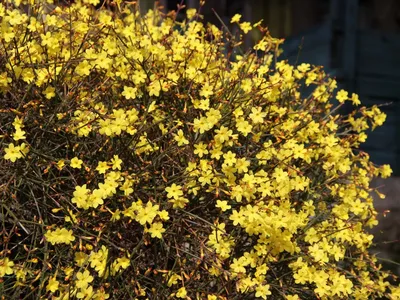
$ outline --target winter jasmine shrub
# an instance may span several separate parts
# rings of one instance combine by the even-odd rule
[[[400,290],[368,251],[373,239],[366,229],[377,224],[369,183],[374,176],[389,177],[391,172],[389,165],[377,166],[370,162],[368,154],[357,148],[367,139],[366,130],[383,124],[385,116],[377,107],[361,108],[346,116],[334,113],[346,101],[360,105],[358,97],[343,90],[336,92],[337,82],[326,75],[321,67],[304,64],[293,66],[277,59],[282,40],[274,39],[262,25],[240,21],[240,14],[232,19],[240,31],[236,36],[214,25],[201,23],[201,14],[188,8],[186,20],[177,21],[177,11],[164,14],[156,9],[141,17],[134,3],[116,2],[115,12],[92,7],[99,1],[78,1],[67,7],[57,7],[51,11],[40,1],[15,1],[0,5],[1,31],[0,55],[1,179],[1,210],[2,244],[0,251],[0,291],[4,297],[34,299],[348,299],[400,298]],[[260,30],[264,35],[250,51],[241,51],[241,41],[249,30]],[[310,96],[299,93],[303,87],[313,87]]]

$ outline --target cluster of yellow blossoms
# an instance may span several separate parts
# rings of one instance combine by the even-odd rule
[[[369,183],[374,176],[389,177],[391,172],[390,166],[377,166],[369,161],[369,156],[357,147],[367,139],[366,130],[383,124],[385,117],[378,107],[362,108],[347,116],[337,115],[337,107],[347,100],[359,106],[358,96],[342,90],[336,93],[337,83],[319,67],[303,64],[296,66],[277,60],[281,40],[272,38],[259,23],[240,22],[241,16],[236,14],[230,22],[239,28],[236,36],[211,24],[204,25],[195,9],[187,9],[185,20],[179,22],[175,11],[165,15],[154,9],[142,17],[133,3],[116,2],[115,11],[93,9],[98,0],[79,0],[67,7],[55,6],[32,0],[15,0],[7,6],[0,3],[0,117],[2,121],[1,169],[7,169],[1,205],[7,216],[4,226],[6,244],[0,252],[0,277],[5,291],[33,291],[38,299],[106,299],[110,297],[140,299],[238,299],[248,297],[282,299],[370,299],[384,296],[399,300],[400,288],[391,284],[374,257],[367,252],[373,238],[366,229],[377,224]],[[259,29],[264,35],[249,52],[243,53],[240,45],[244,34]],[[311,88],[310,96],[301,92],[302,87]],[[29,244],[38,234],[41,241]],[[21,205],[28,211],[22,214]]]

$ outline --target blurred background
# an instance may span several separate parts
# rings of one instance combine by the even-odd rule
[[[376,104],[387,114],[385,125],[372,131],[362,149],[369,153],[373,162],[377,164],[390,164],[393,170],[392,179],[375,179],[371,186],[379,186],[386,196],[386,200],[375,198],[375,205],[379,213],[379,224],[372,232],[375,236],[373,250],[381,260],[385,268],[389,268],[400,276],[400,0],[249,0],[245,1],[235,0],[207,0],[201,12],[205,17],[205,22],[221,25],[220,18],[226,24],[230,23],[231,17],[237,13],[242,15],[242,21],[256,22],[262,19],[273,37],[285,38],[284,51],[281,59],[288,59],[292,64],[305,62],[324,66],[326,72],[338,80],[339,87],[358,94],[363,105],[370,106]],[[198,8],[200,0],[160,0],[159,4],[163,6],[165,11],[176,9],[178,4],[183,4],[188,8]],[[140,6],[143,11],[154,7],[155,0],[139,0]],[[250,46],[259,36],[251,34],[245,45]],[[349,112],[352,107],[345,107],[343,113]]]

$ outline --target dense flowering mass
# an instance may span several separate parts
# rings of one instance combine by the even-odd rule
[[[185,19],[177,18],[178,12],[164,14],[156,9],[141,17],[134,4],[116,1],[113,10],[95,10],[96,0],[77,1],[66,7],[53,5],[44,1],[14,0],[0,6],[0,56],[1,180],[2,246],[0,250],[0,291],[14,299],[206,299],[370,299],[382,297],[399,300],[400,288],[392,284],[396,279],[382,270],[375,257],[367,252],[373,238],[366,230],[377,224],[369,183],[374,176],[389,177],[391,172],[390,166],[377,166],[370,162],[368,154],[357,148],[367,139],[366,130],[383,124],[385,116],[377,107],[361,108],[343,117],[336,112],[345,101],[360,105],[359,96],[337,89],[337,82],[325,74],[321,67],[304,64],[293,66],[278,59],[280,40],[274,38],[258,23],[241,22],[240,14],[232,17],[233,34],[221,26],[202,23],[202,17],[195,9],[187,9]],[[243,51],[242,38],[250,31],[258,31],[263,35],[250,51]]]

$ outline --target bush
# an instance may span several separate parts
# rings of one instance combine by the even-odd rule
[[[164,15],[156,9],[141,17],[133,4],[118,2],[114,12],[91,7],[97,1],[88,0],[52,10],[32,3],[18,9],[19,0],[13,5],[0,5],[1,29],[0,61],[1,143],[1,218],[3,242],[0,254],[0,292],[12,299],[256,299],[371,299],[379,297],[399,299],[400,289],[389,283],[391,275],[382,270],[375,257],[367,252],[373,238],[366,229],[377,224],[369,183],[373,176],[388,177],[391,172],[389,165],[377,166],[370,162],[368,154],[357,148],[366,140],[366,129],[382,125],[386,117],[377,107],[361,108],[346,116],[334,113],[347,100],[358,106],[358,97],[342,90],[336,93],[336,81],[328,77],[320,67],[304,64],[293,66],[277,59],[281,40],[275,39],[259,24],[242,23],[238,14],[232,20],[239,30],[234,35],[213,25],[203,25],[198,12],[188,8],[186,21],[177,21],[177,11]],[[250,30],[259,30],[263,35],[250,52],[241,52],[242,37]],[[308,97],[302,94],[303,87],[312,87],[313,91]]]

